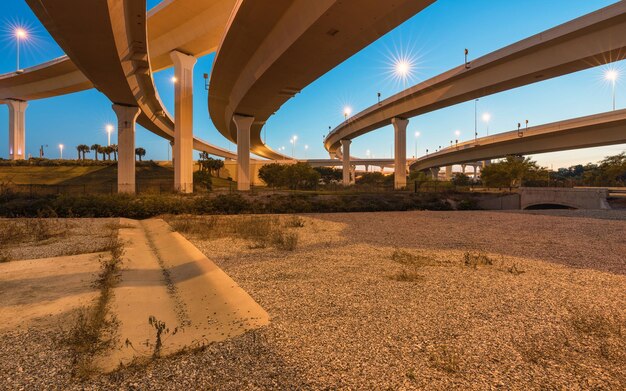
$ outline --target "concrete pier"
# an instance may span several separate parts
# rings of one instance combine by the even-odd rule
[[[193,71],[196,61],[195,57],[176,51],[171,51],[170,56],[174,64],[175,74],[175,137],[173,149],[174,167],[174,185],[176,190],[182,193],[189,193],[193,192]]]
[[[112,107],[116,114],[118,121],[118,193],[127,193],[134,194],[136,190],[135,165],[135,132],[136,120],[140,113],[139,107],[125,106],[114,104]]]

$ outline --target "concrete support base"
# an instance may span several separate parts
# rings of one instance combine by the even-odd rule
[[[430,170],[431,176],[433,180],[437,180],[439,176],[439,174],[440,168],[436,167],[438,168],[430,168]]]
[[[250,130],[255,118],[253,117],[238,115],[234,115],[233,120],[237,128],[237,189],[241,191],[246,191],[250,190]]]
[[[174,64],[176,81],[175,88],[175,138],[173,150],[174,166],[174,186],[176,190],[182,193],[189,193],[193,192],[193,70],[196,62],[196,58],[177,51],[172,51],[170,56]]]
[[[342,180],[344,186],[348,186],[352,183],[351,179],[350,152],[350,148],[351,140],[341,140],[342,149],[343,167],[342,166],[343,172],[343,182]]]
[[[453,166],[446,166],[445,169],[445,176],[446,180],[451,180],[453,175],[453,170],[452,172]]]
[[[394,128],[394,189],[400,189],[405,188],[407,183],[406,174],[406,130],[409,122],[407,119],[397,118],[392,118],[392,124]]]
[[[25,159],[25,112],[29,102],[14,100],[5,101],[9,109],[9,160],[21,160]]]
[[[127,193],[134,194],[136,191],[135,166],[135,130],[136,120],[140,112],[139,107],[132,107],[113,104],[113,110],[115,111],[118,121],[118,193]]]

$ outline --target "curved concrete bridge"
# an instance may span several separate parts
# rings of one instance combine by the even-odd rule
[[[530,37],[481,57],[409,88],[355,115],[335,128],[325,139],[325,147],[332,156],[340,148],[348,150],[352,139],[389,124],[393,124],[395,137],[396,163],[400,168],[405,165],[406,128],[408,124],[408,118],[485,96],[612,62],[626,58],[626,2],[622,1]],[[402,187],[407,183],[403,172],[397,169],[396,187]]]

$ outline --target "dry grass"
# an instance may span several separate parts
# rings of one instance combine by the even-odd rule
[[[391,279],[396,281],[403,282],[415,282],[424,280],[425,277],[414,270],[408,269],[402,269],[402,270],[390,276]]]
[[[391,256],[391,260],[404,266],[401,270],[389,276],[390,279],[401,282],[416,282],[424,280],[425,276],[419,273],[419,269],[428,266],[435,266],[439,264],[433,258],[420,254],[414,254],[405,250],[395,248]]]
[[[113,293],[113,289],[119,280],[119,270],[122,260],[123,244],[112,234],[109,245],[110,258],[101,257],[101,271],[93,285],[101,292],[92,307],[84,307],[77,310],[76,320],[65,341],[69,347],[72,358],[73,375],[80,378],[87,378],[96,372],[93,362],[94,357],[112,348],[117,340],[117,334],[118,322],[114,314],[109,312],[109,304]]]
[[[429,355],[430,364],[435,368],[446,372],[452,374],[458,373],[461,368],[461,353],[450,345],[446,344],[441,344],[434,347]]]
[[[404,250],[399,249],[395,249],[391,256],[392,261],[396,262],[403,265],[408,266],[420,268],[421,267],[439,265],[433,258],[420,254],[414,254]]]
[[[26,219],[0,220],[0,247],[31,242],[39,242],[47,240],[51,238],[65,235],[70,228],[68,222],[56,219],[34,218],[28,218]]]
[[[475,252],[465,252],[463,256],[463,262],[464,266],[476,269],[480,266],[491,266],[496,262],[491,258],[481,252],[473,253]]]
[[[296,216],[282,219],[276,216],[207,216],[203,217],[183,216],[170,219],[170,224],[174,230],[201,239],[212,239],[224,237],[232,237],[246,240],[251,242],[247,247],[251,249],[264,249],[270,247],[285,251],[293,251],[297,248],[299,237],[298,232],[293,232],[293,228],[299,228],[304,227],[304,220]]]

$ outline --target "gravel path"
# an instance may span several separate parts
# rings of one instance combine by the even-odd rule
[[[248,241],[210,234],[190,239],[247,291],[272,316],[269,326],[199,350],[152,362],[146,367],[127,369],[80,383],[68,377],[62,346],[50,344],[54,334],[50,329],[0,335],[0,388],[121,389],[181,390],[194,389],[244,390],[261,389],[477,389],[515,389],[620,390],[626,388],[626,283],[623,262],[626,222],[589,218],[518,213],[472,212],[410,212],[400,213],[306,215],[304,228],[288,228],[300,236],[296,251],[256,248]],[[484,251],[488,257],[477,258],[487,264],[475,268],[464,265],[465,250]],[[393,260],[394,252],[411,261],[402,264]],[[401,272],[409,272],[409,281],[398,281]],[[409,253],[396,252],[398,247]]]
[[[119,228],[119,218],[99,219],[89,218],[43,219],[31,218],[33,219],[0,219],[1,238],[8,236],[5,240],[0,240],[3,250],[7,252],[12,260],[35,259],[100,252],[108,245],[112,233]],[[19,231],[21,233],[15,238],[7,235],[7,233]],[[36,235],[40,235],[44,239],[38,239]]]

